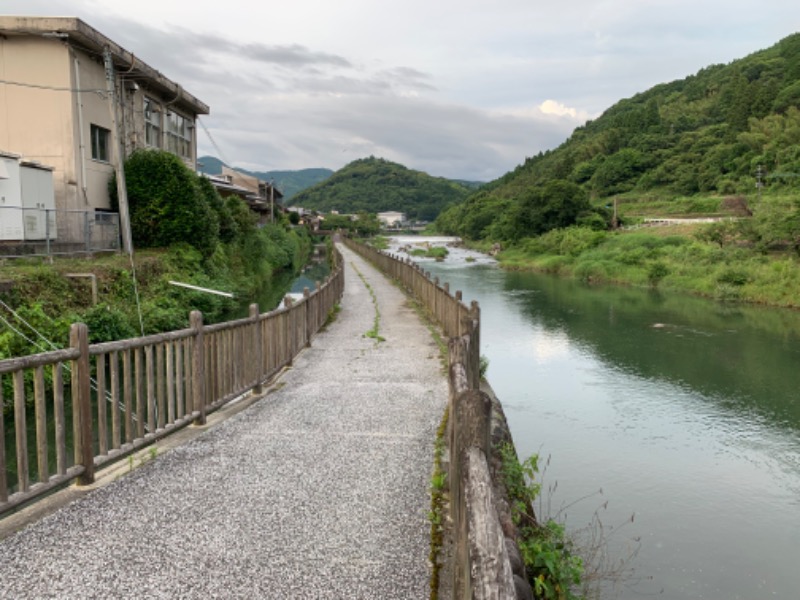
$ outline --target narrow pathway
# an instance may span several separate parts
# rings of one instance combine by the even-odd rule
[[[429,484],[435,432],[446,404],[447,388],[435,344],[402,293],[360,257],[342,247],[347,273],[342,309],[336,321],[304,351],[267,397],[191,442],[174,449],[0,543],[0,598],[205,598],[403,599],[428,597],[429,578]],[[377,300],[381,341],[364,335],[374,327],[375,305],[370,287]]]

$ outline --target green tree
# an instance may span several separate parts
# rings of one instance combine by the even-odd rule
[[[516,240],[526,237],[536,236],[554,229],[563,228],[575,224],[580,215],[591,210],[586,194],[578,185],[570,182],[558,180],[551,180],[541,187],[529,191],[520,201],[516,207],[515,213],[516,221],[515,234],[512,239]]]

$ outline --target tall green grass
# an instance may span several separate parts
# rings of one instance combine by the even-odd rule
[[[734,301],[795,308],[800,307],[800,261],[792,254],[762,254],[753,249],[733,245],[721,247],[692,237],[675,235],[663,237],[646,232],[599,232],[584,228],[574,227],[549,232],[503,252],[499,257],[503,266],[510,269],[531,270],[573,277],[591,283],[610,283],[652,287],[695,294],[724,301]]]

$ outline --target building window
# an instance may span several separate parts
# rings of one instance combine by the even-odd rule
[[[167,113],[166,124],[166,150],[184,158],[192,159],[192,132],[193,124],[188,118],[176,113],[171,112]]]
[[[99,161],[110,162],[110,130],[92,124],[90,129],[91,139],[91,146],[92,158]]]
[[[160,148],[162,144],[161,137],[161,111],[159,106],[151,99],[145,97],[144,102],[145,132],[145,144],[147,147]]]

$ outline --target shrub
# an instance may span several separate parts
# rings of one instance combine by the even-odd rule
[[[212,254],[219,236],[219,219],[202,191],[198,176],[188,169],[178,157],[168,152],[156,150],[136,150],[125,162],[126,182],[133,240],[138,247],[166,247],[177,242],[185,242],[195,247],[206,257]],[[112,202],[117,204],[116,185],[111,184]]]
[[[107,304],[99,304],[84,312],[79,318],[88,326],[89,339],[91,343],[99,343],[136,337],[137,333],[136,329],[131,325],[130,320],[122,311]]]
[[[666,264],[660,261],[655,261],[648,267],[648,281],[651,286],[656,287],[664,277],[668,275],[670,271]]]

